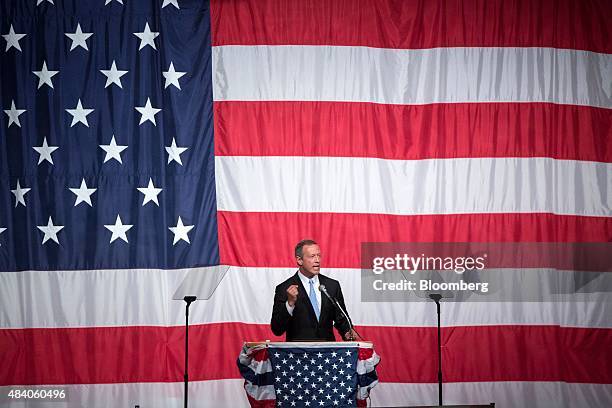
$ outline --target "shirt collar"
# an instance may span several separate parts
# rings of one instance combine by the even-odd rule
[[[299,271],[298,270],[298,275],[305,289],[308,290],[309,286],[310,286],[309,281],[310,279],[308,278]],[[319,287],[319,277],[320,276],[316,275],[312,278],[314,285],[314,287],[317,288]]]

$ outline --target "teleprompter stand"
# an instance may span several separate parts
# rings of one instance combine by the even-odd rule
[[[212,266],[214,267],[196,268],[189,271],[175,292],[172,298],[174,300],[180,300],[185,302],[185,354],[184,377],[184,408],[188,408],[188,385],[189,381],[188,372],[188,363],[189,343],[188,339],[189,329],[189,309],[191,304],[197,300],[206,300],[210,299],[225,276],[229,267],[227,266]]]
[[[447,290],[437,293],[419,290],[414,290],[412,293],[413,299],[420,298],[423,302],[429,299],[436,303],[437,321],[437,352],[438,368],[437,372],[438,392],[438,405],[419,406],[407,405],[401,406],[404,408],[418,408],[449,407],[459,408],[478,407],[495,407],[494,403],[479,405],[481,404],[449,405],[443,405],[443,375],[442,364],[441,341],[441,300],[445,299],[448,301],[460,301],[462,298],[459,293]],[[429,278],[437,282],[444,282],[445,280],[441,274],[437,271],[431,271]],[[405,280],[411,280],[406,271],[400,271]]]
[[[442,383],[443,379],[442,374],[442,366],[441,343],[441,338],[440,301],[442,298],[442,294],[431,293],[428,298],[432,299],[436,304],[437,310],[437,326],[438,360],[438,371],[437,375],[438,383],[438,402],[439,406],[443,406],[443,396]]]

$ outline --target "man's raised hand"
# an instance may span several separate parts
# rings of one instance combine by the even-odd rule
[[[298,294],[298,285],[292,285],[288,287],[286,291],[288,299],[287,301],[288,301],[289,306],[294,307],[296,303]]]

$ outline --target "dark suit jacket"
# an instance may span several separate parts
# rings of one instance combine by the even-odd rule
[[[286,341],[314,340],[325,341],[335,341],[332,326],[336,327],[342,338],[344,338],[344,334],[349,331],[350,326],[347,320],[325,295],[321,293],[321,310],[319,322],[310,301],[308,294],[297,273],[276,287],[271,323],[272,332],[278,336],[286,333]],[[342,293],[339,282],[323,275],[319,274],[319,284],[325,285],[327,292],[341,304],[343,309],[346,310]],[[290,285],[298,285],[299,294],[293,312],[293,316],[288,313],[286,306],[287,297],[286,290]]]

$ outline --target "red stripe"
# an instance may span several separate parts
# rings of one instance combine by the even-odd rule
[[[259,362],[267,360],[269,358],[268,353],[268,349],[266,348],[264,348],[253,353],[252,356],[251,356],[254,361],[258,361]]]
[[[116,327],[41,329],[0,329],[0,360],[4,366],[0,373],[0,385],[33,384],[68,384],[148,382],[179,382],[183,380],[184,327]],[[612,383],[612,354],[608,352],[612,339],[612,329],[563,328],[556,326],[476,326],[443,328],[444,380],[452,382],[495,381],[558,381],[600,383]],[[392,327],[359,327],[358,331],[374,343],[381,360],[377,370],[382,382],[436,382],[436,328]],[[240,378],[236,362],[244,340],[276,339],[267,325],[251,325],[236,323],[197,325],[190,329],[190,380]]]
[[[433,158],[486,157],[550,157],[560,159],[612,162],[612,110],[598,108],[540,103],[467,103],[424,105],[398,105],[333,102],[215,102],[215,154],[226,156],[308,156],[369,157],[407,160]]]
[[[17,384],[125,383],[132,382],[183,382],[184,356],[184,327],[167,327],[133,326],[127,327],[65,328],[47,329],[0,329],[0,359],[4,367],[0,371],[0,385]],[[237,359],[242,348],[243,340],[257,340],[261,339],[282,340],[273,335],[268,325],[250,325],[235,323],[216,324],[190,326],[190,379],[194,381],[212,379],[239,378]]]
[[[474,326],[470,327],[450,327],[442,329],[442,351],[444,382],[517,381],[554,381],[608,383],[612,382],[612,372],[609,368],[612,360],[609,348],[612,341],[612,329],[565,328],[557,326]],[[437,328],[375,327],[357,328],[361,334],[374,341],[377,352],[382,358],[377,370],[381,381],[410,383],[415,382],[437,382]]]
[[[218,217],[221,264],[244,266],[291,267],[296,263],[292,256],[295,244],[305,237],[315,238],[324,251],[324,266],[339,268],[360,268],[361,242],[612,242],[612,217],[587,217],[544,214],[471,214],[406,216],[371,214],[322,213],[249,213],[220,211]]]
[[[257,400],[252,397],[245,391],[245,393],[247,396],[251,408],[276,408],[276,400]]]
[[[359,348],[358,351],[358,360],[365,360],[370,359],[373,355],[374,349],[370,348]]]
[[[359,0],[295,1],[289,3],[285,0],[212,0],[211,5],[212,39],[214,45],[280,45],[285,44],[308,45],[339,45],[410,49],[442,47],[489,47],[549,47],[587,50],[608,53],[612,52],[609,24],[612,19],[612,8],[607,0],[578,1],[574,0],[473,0]]]

